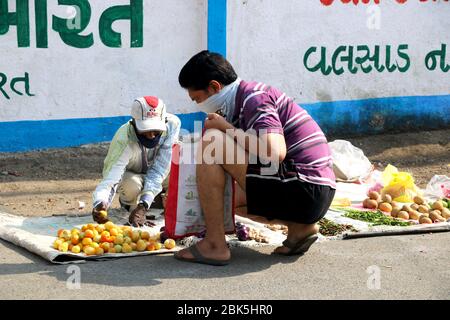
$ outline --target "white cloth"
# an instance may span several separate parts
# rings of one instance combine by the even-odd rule
[[[241,79],[237,78],[235,81],[228,85],[223,87],[219,92],[211,96],[204,101],[198,104],[198,108],[202,111],[206,113],[214,113],[220,111],[226,118],[230,122],[234,112],[236,95]]]

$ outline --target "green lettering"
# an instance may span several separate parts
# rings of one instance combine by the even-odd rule
[[[130,32],[131,34],[131,47],[143,47],[143,0],[130,0],[130,5],[114,6],[104,11],[100,18],[99,25],[100,38],[105,45],[109,47],[122,47],[121,34],[117,32],[112,29],[112,24],[117,20],[130,20],[131,24]]]
[[[10,98],[6,91],[3,88],[4,84],[5,85],[7,81],[7,76],[5,74],[1,73],[0,74],[0,91],[4,96],[5,98],[9,100]]]
[[[406,62],[404,66],[402,68],[397,61],[397,66],[400,72],[404,73],[405,72],[409,69],[411,63],[410,62],[410,58],[407,53],[402,52],[402,50],[406,50],[408,49],[408,45],[406,44],[402,44],[404,45],[399,45],[398,49],[398,53],[399,57],[405,60]]]
[[[47,0],[35,0],[35,10],[36,40],[37,48],[48,48],[48,33],[47,10]]]
[[[389,72],[392,72],[396,70],[397,68],[397,66],[395,65],[391,65],[391,47],[392,46],[388,45],[386,47],[386,67]]]
[[[85,30],[89,23],[91,16],[91,7],[88,0],[58,0],[58,5],[67,5],[76,7],[77,13],[73,19],[64,19],[54,16],[53,15],[52,26],[53,30],[59,32],[61,38],[67,45],[78,48],[87,48],[92,46],[94,42],[93,34],[83,35],[78,34]]]
[[[16,0],[16,13],[10,13],[8,7],[8,0],[0,0],[0,35],[6,34],[9,30],[9,26],[15,25],[17,28],[17,42],[19,47],[30,47],[30,37],[29,14],[29,7],[28,0]]]
[[[361,57],[356,57],[355,62],[360,65],[361,69],[363,72],[364,73],[369,73],[371,72],[373,68],[371,65],[366,66],[362,65],[369,60],[370,60],[370,50],[368,46],[366,45],[361,45],[356,47],[358,52],[362,51],[364,52],[365,50],[365,54]]]

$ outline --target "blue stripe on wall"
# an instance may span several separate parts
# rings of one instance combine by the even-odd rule
[[[227,0],[208,0],[208,29],[207,42],[208,50],[219,53],[226,57],[226,43],[227,9]]]
[[[346,101],[324,102],[302,105],[319,124],[327,134],[340,135],[354,135],[379,133],[383,131],[421,129],[436,129],[450,126],[450,95],[443,95],[439,96],[426,96],[396,97]],[[57,120],[5,122],[0,122],[0,152],[12,152],[51,148],[78,146],[84,144],[110,141],[118,128],[130,118],[128,117],[110,117],[106,118],[71,119]],[[187,114],[179,114],[183,129],[193,133],[195,121],[204,121],[206,115],[201,112]]]
[[[328,135],[351,135],[380,133],[386,131],[392,131],[422,129],[434,129],[446,127],[450,126],[450,95],[441,95],[437,96],[416,96],[398,97],[378,98],[359,100],[323,102],[302,105],[318,123]]]
[[[78,146],[84,144],[96,143],[110,141],[119,127],[131,118],[127,116],[117,116],[119,117],[96,118],[71,119],[55,120],[31,121],[4,122],[0,122],[0,152],[15,152],[51,148],[56,148]],[[190,132],[194,132],[194,121],[200,121],[204,122],[205,114],[201,112],[187,114],[181,114],[177,115],[180,119],[182,123],[182,129]]]

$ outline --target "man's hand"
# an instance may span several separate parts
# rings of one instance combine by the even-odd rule
[[[93,220],[98,223],[101,224],[103,224],[109,221],[106,214],[106,216],[105,217],[104,212],[106,212],[107,206],[107,204],[103,202],[102,202],[97,205],[97,206],[93,208],[92,212]]]
[[[129,223],[130,225],[135,227],[150,226],[150,227],[155,226],[155,224],[147,220],[146,215],[147,211],[143,205],[139,204],[131,213],[129,217]]]
[[[225,118],[215,113],[209,113],[205,122],[205,128],[208,129],[217,129],[225,133],[227,129],[234,129],[234,126],[228,122],[227,122]]]

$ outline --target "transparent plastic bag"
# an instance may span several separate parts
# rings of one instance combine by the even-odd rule
[[[429,198],[435,200],[445,198],[450,199],[450,179],[448,176],[442,175],[435,175],[429,182],[425,190],[425,194],[424,195]]]
[[[336,140],[329,143],[333,159],[333,167],[337,181],[350,182],[360,182],[369,177],[373,169],[373,167],[369,160],[364,154],[362,150],[352,145],[349,141],[343,140]]]

